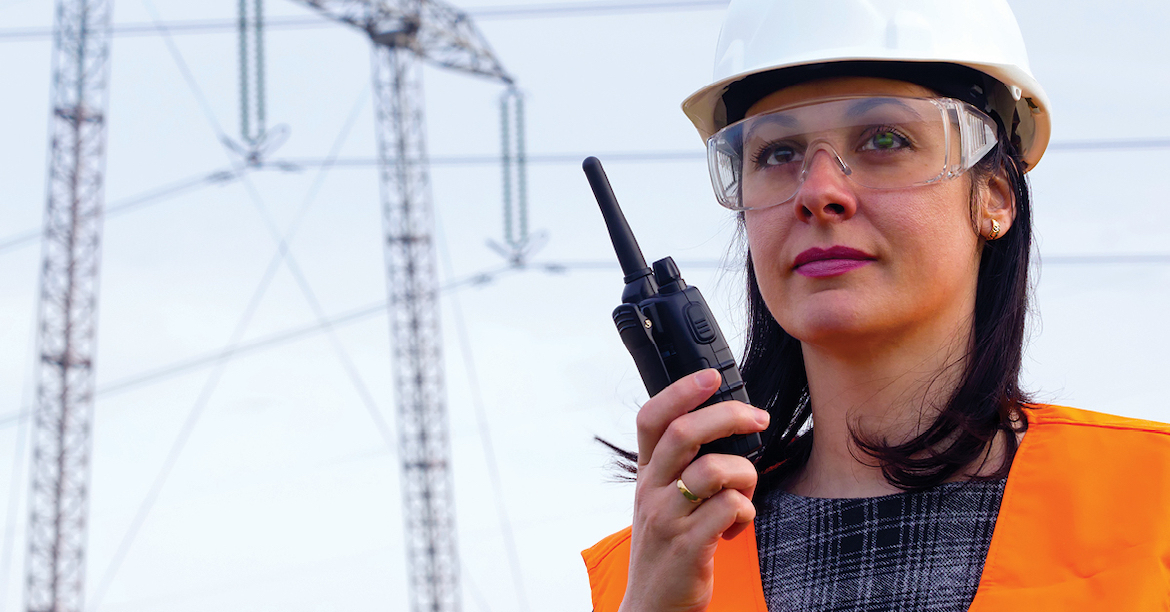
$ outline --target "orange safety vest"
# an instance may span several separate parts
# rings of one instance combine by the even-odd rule
[[[1025,407],[1029,428],[1010,469],[994,531],[971,612],[1170,611],[1170,425],[1047,405]],[[714,592],[707,612],[768,612],[762,589],[754,529],[749,528],[732,540],[721,541],[715,553]],[[595,612],[617,612],[624,594],[628,573],[631,529],[627,527],[582,553],[588,569]]]

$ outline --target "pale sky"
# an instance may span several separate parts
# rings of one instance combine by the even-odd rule
[[[241,181],[209,185],[113,213],[137,196],[231,167],[213,124],[234,137],[239,131],[235,33],[175,33],[175,43],[208,107],[206,113],[159,35],[118,36],[112,44],[106,200],[110,210],[103,243],[86,594],[90,609],[113,612],[235,610],[263,611],[404,610],[407,602],[397,460],[343,363],[349,360],[377,410],[393,428],[394,406],[386,315],[360,316],[336,327],[336,345],[320,330],[177,374],[142,380],[142,376],[225,348],[277,249],[268,220],[283,233],[300,217],[289,251],[327,317],[359,311],[386,299],[377,175],[370,165],[339,166],[327,173],[310,201],[318,169],[249,174],[256,200]],[[742,346],[741,291],[733,216],[714,204],[699,139],[677,105],[709,80],[722,9],[704,8],[526,15],[481,13],[480,28],[527,97],[531,227],[548,238],[531,267],[443,292],[442,320],[464,610],[590,611],[581,549],[629,523],[633,486],[614,483],[594,434],[632,444],[635,410],[646,394],[609,318],[622,281],[579,161],[589,154],[600,156],[648,260],[672,254],[688,281],[704,290],[733,346]],[[1170,327],[1170,205],[1163,182],[1170,156],[1170,5],[1160,1],[1013,0],[1035,73],[1053,100],[1053,146],[1032,175],[1041,266],[1026,366],[1028,387],[1043,401],[1170,422],[1164,394]],[[51,40],[11,33],[52,26],[53,6],[48,0],[0,0],[0,54],[6,89],[0,165],[0,395],[0,485],[6,493],[0,567],[0,612],[22,609],[29,423],[20,416],[32,400],[39,245],[9,240],[40,228],[44,202]],[[502,239],[499,112],[500,85],[433,69],[426,71],[426,122],[432,166],[442,284],[453,284],[504,265],[485,241]],[[368,41],[355,31],[332,25],[268,31],[268,125],[288,124],[290,137],[275,159],[323,159],[355,116],[340,150],[343,160],[368,160],[375,154]],[[244,343],[315,325],[317,315],[286,265],[266,289],[243,337]],[[115,23],[149,23],[151,6],[166,21],[235,19],[236,1],[123,0],[115,5]],[[1062,143],[1140,140],[1145,148],[1075,150]],[[310,16],[294,1],[267,0],[272,16]],[[155,482],[162,485],[136,531],[131,531]],[[488,0],[459,4],[466,9],[501,6]],[[1107,259],[1119,255],[1154,255],[1144,261]],[[578,264],[556,274],[542,264]]]

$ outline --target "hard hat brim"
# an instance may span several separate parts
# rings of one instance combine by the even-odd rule
[[[1027,71],[1012,65],[960,62],[947,62],[969,67],[985,74],[998,81],[1010,90],[1017,101],[1016,110],[1021,120],[1015,133],[1019,138],[1020,153],[1029,171],[1038,163],[1048,145],[1051,133],[1051,124],[1048,97],[1034,77]],[[781,66],[765,66],[739,73],[706,86],[693,93],[682,104],[682,110],[698,130],[704,142],[729,123],[723,97],[730,86],[750,76],[812,65],[840,62],[859,62],[888,61],[904,63],[939,63],[937,58],[916,58],[896,57],[880,58],[862,57],[819,58],[802,63],[794,63]]]

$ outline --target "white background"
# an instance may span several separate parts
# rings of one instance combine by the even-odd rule
[[[386,299],[377,177],[371,166],[346,167],[325,174],[315,199],[307,200],[318,171],[251,173],[256,200],[241,181],[195,189],[107,218],[104,234],[88,547],[88,604],[96,610],[406,610],[407,597],[397,460],[339,357],[344,352],[383,418],[394,426],[389,334],[384,313],[336,326],[337,346],[320,331],[205,366],[115,389],[113,385],[226,347],[277,248],[266,218],[284,233],[305,209],[289,250],[328,317]],[[674,255],[688,280],[703,289],[735,347],[742,346],[741,288],[731,215],[713,204],[698,139],[677,104],[708,80],[721,8],[484,17],[478,25],[527,96],[529,151],[534,155],[566,153],[573,161],[530,165],[530,225],[549,239],[534,263],[599,263],[553,274],[537,265],[443,292],[442,317],[464,609],[589,611],[588,587],[578,551],[628,523],[633,487],[614,483],[594,434],[632,445],[633,417],[645,391],[608,318],[622,287],[600,216],[576,161],[588,154],[659,151],[692,154],[679,161],[610,161],[605,166],[648,259]],[[1164,397],[1170,257],[1151,263],[1073,263],[1068,256],[1170,253],[1170,205],[1166,193],[1167,145],[1159,148],[1115,151],[1051,151],[1032,175],[1040,259],[1026,379],[1040,400],[1170,422]],[[1033,70],[1053,99],[1054,142],[1170,138],[1170,4],[1154,1],[1018,0],[1011,2],[1029,47]],[[116,37],[112,50],[106,202],[112,207],[154,189],[228,168],[232,161],[160,35]],[[267,32],[268,124],[287,123],[292,133],[277,158],[326,157],[356,106],[356,121],[340,149],[343,159],[374,156],[368,41],[354,30],[330,25]],[[32,402],[40,246],[31,241],[0,251],[0,483],[5,530],[0,559],[0,610],[22,607],[29,420],[18,417]],[[1,38],[0,241],[39,229],[43,212],[51,41],[45,37]],[[443,284],[502,267],[486,240],[502,240],[500,167],[492,162],[432,167]],[[499,155],[499,86],[482,79],[428,69],[425,79],[429,152],[435,157]],[[238,135],[237,44],[234,32],[174,34],[175,43],[222,131]],[[318,321],[287,266],[280,267],[242,337],[245,343]],[[119,0],[115,23],[150,22],[152,5],[164,21],[235,18],[236,1]],[[54,7],[47,0],[0,0],[0,30],[51,27]],[[310,16],[292,1],[268,0],[269,15]]]

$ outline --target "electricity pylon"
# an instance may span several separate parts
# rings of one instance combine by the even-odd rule
[[[508,83],[512,82],[468,16],[453,7],[433,0],[298,0],[333,18],[364,31],[373,43],[372,66],[384,225],[390,321],[397,405],[397,421],[411,609],[415,612],[455,612],[459,610],[458,560],[449,461],[449,447],[443,375],[432,212],[425,141],[422,77],[422,61]]]
[[[105,115],[112,0],[59,0],[56,6],[51,103],[51,129],[39,312],[37,385],[28,535],[26,602],[28,612],[81,612],[83,604],[91,422],[93,404],[95,333],[102,213],[106,128]]]

